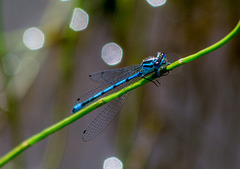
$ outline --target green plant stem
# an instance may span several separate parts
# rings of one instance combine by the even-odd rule
[[[229,41],[240,32],[240,20],[238,23],[232,31],[226,36],[222,39],[216,43],[196,53],[180,59],[174,62],[170,65],[166,67],[166,70],[171,70],[177,67],[189,62],[201,57],[202,56],[207,54],[219,48],[225,44]]]
[[[0,167],[2,166],[18,155],[25,150],[36,143],[57,131],[70,124],[74,122],[90,112],[94,110],[117,97],[119,97],[132,90],[143,85],[144,84],[149,82],[149,80],[153,80],[157,78],[156,74],[147,77],[148,81],[144,78],[126,87],[121,90],[110,95],[100,99],[87,107],[70,116],[51,126],[43,130],[37,134],[31,137],[24,141],[12,150],[2,157],[0,159]],[[221,40],[211,46],[204,49],[196,53],[186,57],[178,60],[171,64],[167,66],[164,70],[168,71],[173,69],[183,64],[194,60],[215,50],[225,44],[240,32],[240,21],[239,21],[236,27],[225,37]]]

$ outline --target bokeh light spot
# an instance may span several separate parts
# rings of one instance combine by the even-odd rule
[[[122,169],[123,168],[123,164],[122,163],[118,158],[114,157],[110,157],[105,160],[103,165],[103,169]]]
[[[44,43],[44,33],[43,35],[42,31],[35,27],[32,27],[28,29],[24,32],[23,39],[24,44],[30,49],[32,50],[36,50],[42,48]]]
[[[166,0],[147,0],[147,1],[151,6],[156,7],[164,5],[166,2]]]
[[[108,64],[111,65],[115,65],[121,62],[123,54],[123,51],[121,47],[115,43],[109,43],[105,45],[104,45],[102,49],[101,56],[104,61]]]
[[[74,30],[75,31],[80,31],[86,29],[87,25],[88,27],[89,18],[88,14],[83,10],[79,8],[75,8],[73,13],[70,25],[70,28]]]

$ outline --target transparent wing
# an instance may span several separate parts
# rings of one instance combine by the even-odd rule
[[[130,93],[131,92],[129,92],[117,98],[108,103],[107,104],[107,105],[93,121],[87,126],[82,135],[82,139],[86,142],[91,140],[97,136],[102,132],[103,132],[106,127],[107,129],[107,127],[116,116],[121,109],[123,105],[128,97]],[[142,77],[139,77],[125,83],[109,92],[108,94],[114,93],[114,92],[119,90],[127,86],[128,86],[136,81]]]
[[[77,99],[78,102],[82,102],[85,101],[96,94],[109,86],[126,78],[136,73],[140,70],[140,65],[131,65],[133,66],[129,66],[122,68],[114,69],[103,71],[97,72],[90,75],[89,75],[91,80],[92,80],[95,82],[104,84],[96,88],[92,89],[88,91],[82,95]],[[113,92],[108,93],[110,92],[106,93],[100,97],[99,98],[103,97]],[[120,86],[122,87],[118,87],[117,90],[124,87],[126,85]],[[117,91],[116,90],[112,90],[115,91]]]
[[[108,126],[111,122],[116,116],[121,109],[127,98],[129,94],[130,93],[127,93],[122,96],[115,99],[110,102],[109,103],[105,109],[87,126],[82,135],[82,138],[84,142],[90,141],[100,134],[100,133],[104,131],[104,129],[108,127]]]
[[[96,94],[109,86],[110,85],[102,85],[100,86],[96,87],[98,88],[94,88],[90,90],[89,90],[83,94],[79,97],[78,96],[77,102],[83,102],[87,100]],[[101,96],[103,97],[107,95],[108,94],[106,93]],[[99,99],[101,98],[100,96]]]
[[[90,79],[95,82],[103,84],[113,84],[126,78],[134,74],[140,70],[141,66],[139,65],[131,65],[133,66],[129,66],[122,68],[114,69],[103,71],[97,72],[89,75]]]
[[[86,128],[83,133],[82,138],[84,142],[91,140],[101,133],[111,122],[116,116],[121,109],[129,94],[129,92],[122,96],[115,99],[108,103],[107,104],[107,105],[100,113]],[[92,96],[106,87],[122,80],[131,76],[139,71],[141,67],[140,65],[134,65],[132,66],[125,67],[123,68],[115,69],[94,73],[90,75],[90,79],[96,82],[101,83],[104,85],[102,86],[97,88],[89,91],[82,96],[79,101],[81,102],[86,99],[90,96]],[[106,93],[100,97],[98,99],[115,92],[123,88],[137,80],[139,78],[135,78],[121,85]]]

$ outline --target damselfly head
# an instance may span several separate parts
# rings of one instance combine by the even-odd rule
[[[161,66],[163,64],[166,57],[166,55],[162,52],[158,52],[157,56],[156,57],[150,56],[143,60],[143,61],[141,65],[144,66],[142,65],[149,67],[151,67],[155,65],[156,66]]]
[[[166,54],[162,52],[158,52],[157,54],[157,58],[155,59],[157,59],[155,63],[155,65],[160,65],[160,66],[164,63],[166,56]]]
[[[157,55],[158,60],[160,60],[166,58],[166,54],[162,52],[158,52]]]
[[[155,64],[157,64],[161,66],[167,64],[166,54],[162,52],[158,52],[157,56],[157,60]]]

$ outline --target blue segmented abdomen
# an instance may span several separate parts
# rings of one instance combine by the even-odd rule
[[[87,104],[93,101],[99,97],[103,95],[113,89],[129,81],[130,80],[131,80],[137,77],[140,77],[141,73],[139,72],[125,79],[120,81],[113,85],[112,85],[100,92],[99,92],[92,97],[85,101],[81,103],[76,104],[73,108],[72,113],[75,113],[81,109]]]
[[[83,107],[82,104],[83,103],[80,103],[76,104],[73,108],[72,113],[75,113]]]

